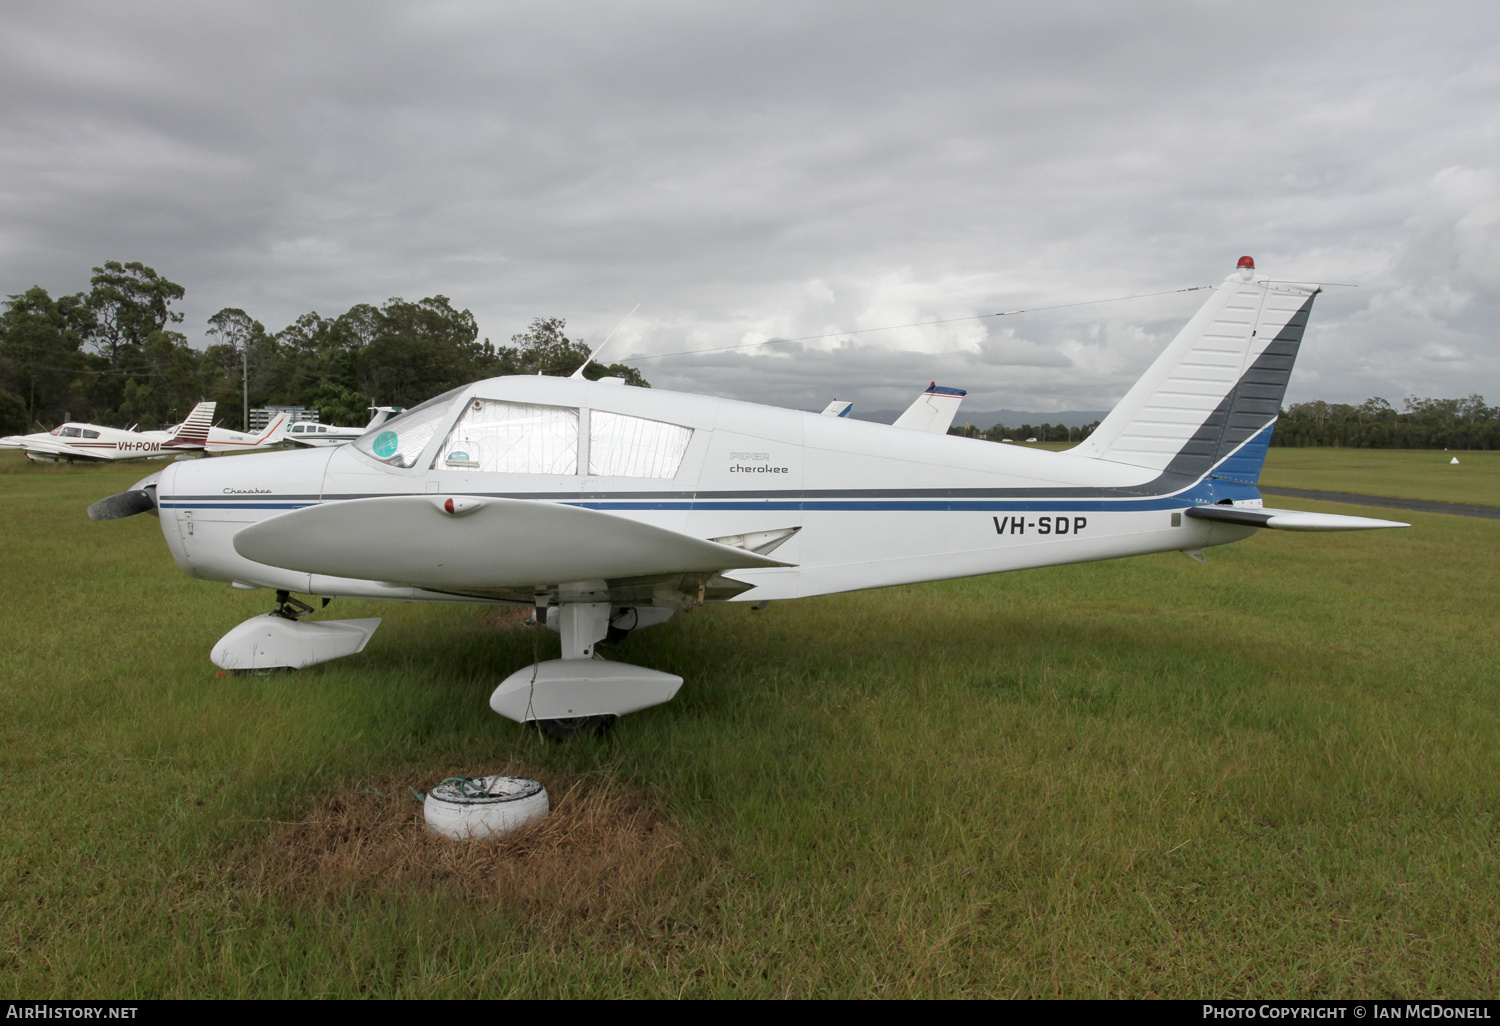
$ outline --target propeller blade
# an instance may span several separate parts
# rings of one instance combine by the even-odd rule
[[[119,519],[145,512],[155,512],[157,507],[153,491],[142,489],[128,491],[109,496],[95,502],[88,507],[88,515],[91,520],[102,521]]]
[[[145,512],[157,513],[156,489],[160,471],[140,480],[128,490],[99,500],[87,507],[90,520],[101,521],[120,519]]]

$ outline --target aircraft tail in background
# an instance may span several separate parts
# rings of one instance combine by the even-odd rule
[[[216,407],[216,402],[198,402],[170,440],[162,443],[162,448],[193,449],[201,449],[207,444],[214,411]]]
[[[1257,482],[1318,287],[1256,278],[1253,259],[1244,256],[1236,273],[1229,276],[1089,438],[1070,452],[1076,455],[1138,466],[1197,480],[1207,475],[1252,485]]]
[[[289,422],[289,416],[284,412],[271,420],[261,434],[254,439],[251,445],[257,447],[265,445],[281,436]]]
[[[926,431],[944,435],[951,425],[966,394],[965,390],[940,386],[933,382],[929,387],[894,423],[895,427]]]

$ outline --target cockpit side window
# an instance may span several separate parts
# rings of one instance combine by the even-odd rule
[[[403,469],[415,466],[425,448],[437,430],[448,422],[453,414],[453,403],[468,386],[460,386],[410,409],[363,434],[354,444],[358,450],[386,464]]]
[[[592,409],[590,416],[589,443],[589,474],[595,476],[650,478],[673,478],[679,470],[692,435],[690,428],[647,419]]]
[[[578,474],[579,410],[574,408],[474,399],[468,403],[461,417],[440,448],[433,464],[436,468],[476,470],[481,472],[560,475]]]
[[[76,438],[81,437],[82,432],[80,428],[72,426],[66,426],[61,429],[61,434],[63,437]]]

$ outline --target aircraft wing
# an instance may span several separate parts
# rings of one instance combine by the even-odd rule
[[[74,448],[60,441],[27,438],[21,440],[16,447],[30,453],[72,459],[103,461],[109,459],[91,451]]]
[[[746,548],[734,547],[590,509],[551,502],[488,497],[413,495],[349,500],[306,507],[245,527],[232,538],[235,550],[245,558],[271,566],[328,576],[363,579],[465,594],[497,594],[571,582],[598,582],[601,592],[662,586],[680,592],[685,575],[700,596],[722,570],[793,566]],[[750,586],[722,579],[723,585],[742,592]]]
[[[1240,524],[1250,526],[1293,531],[1338,531],[1409,527],[1407,523],[1360,517],[1264,508],[1207,505],[1186,508],[1185,513],[1191,518]]]

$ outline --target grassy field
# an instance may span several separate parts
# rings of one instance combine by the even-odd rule
[[[1259,483],[1274,487],[1297,488],[1469,504],[1500,506],[1500,452],[1421,450],[1396,450],[1271,447]],[[1073,447],[1068,443],[1035,443],[1027,447],[1061,452]],[[1457,466],[1449,463],[1455,456],[1461,461]],[[1284,506],[1283,500],[1277,499],[1275,505]]]
[[[1500,506],[1500,452],[1417,450],[1391,450],[1271,447],[1260,482],[1268,486],[1359,493],[1394,497],[1493,506]],[[1454,456],[1461,461],[1457,466],[1449,463]]]
[[[630,637],[619,656],[688,678],[676,701],[623,719],[608,739],[552,746],[488,711],[497,678],[533,658],[536,636],[486,607],[334,604],[325,615],[387,617],[363,655],[288,676],[219,678],[206,653],[225,629],[269,607],[269,596],[188,579],[174,567],[151,516],[98,525],[83,518],[88,501],[128,486],[145,468],[26,468],[4,453],[0,463],[0,779],[0,989],[8,996],[1211,996],[1490,996],[1500,993],[1500,698],[1496,522],[1411,513],[1412,530],[1319,536],[1266,532],[1195,562],[1173,554],[787,603],[710,608]],[[505,846],[455,846],[423,835],[406,787],[505,769],[541,777],[558,801],[544,827]],[[1366,509],[1281,499],[1276,504],[1364,515]]]

